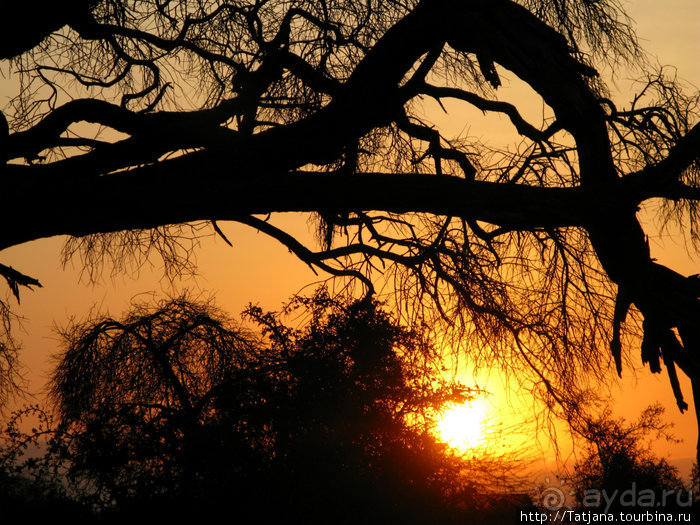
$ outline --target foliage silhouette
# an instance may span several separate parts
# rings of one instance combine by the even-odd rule
[[[619,375],[635,336],[642,338],[642,360],[656,374],[665,366],[681,411],[687,407],[677,379],[676,365],[698,385],[700,282],[653,261],[637,211],[653,198],[662,203],[660,214],[698,241],[698,92],[683,90],[670,72],[649,67],[623,9],[615,0],[448,0],[202,1],[85,1],[48,24],[40,18],[26,40],[2,44],[0,56],[10,56],[22,89],[5,109],[12,131],[6,138],[0,249],[55,235],[69,235],[65,256],[78,253],[89,263],[160,253],[170,271],[188,263],[186,241],[195,243],[204,228],[225,235],[216,221],[237,221],[272,237],[315,269],[361,282],[368,293],[383,279],[392,284],[405,317],[447,326],[478,366],[499,366],[514,373],[550,406],[574,419],[589,383],[606,377],[613,360]],[[508,148],[444,132],[424,104],[449,102],[509,119],[517,140]],[[497,92],[508,71],[532,88],[547,117],[528,123],[522,107],[498,99]],[[637,68],[641,88],[628,105],[613,101],[599,72],[621,63]],[[318,244],[310,249],[265,215],[291,211],[311,214],[318,223]]]
[[[4,520],[24,520],[32,523],[62,517],[81,523],[90,518],[92,513],[75,497],[76,491],[70,487],[72,480],[66,479],[67,469],[63,459],[66,443],[64,434],[57,429],[53,417],[38,405],[31,405],[15,411],[9,419],[0,437],[0,504]],[[33,425],[29,433],[20,427],[29,420]]]
[[[43,460],[44,471],[63,472],[75,495],[105,519],[121,520],[130,515],[176,520],[218,516],[222,511],[244,522],[355,523],[417,523],[450,522],[474,515],[498,521],[516,509],[504,498],[497,507],[488,501],[495,488],[506,492],[517,485],[516,476],[504,482],[498,477],[518,470],[507,458],[467,460],[454,454],[431,433],[440,408],[447,403],[464,401],[476,392],[441,379],[437,353],[422,333],[401,328],[373,300],[339,303],[322,290],[311,298],[293,300],[284,311],[311,317],[301,329],[283,324],[281,315],[250,306],[245,315],[263,329],[262,340],[234,324],[214,306],[182,297],[152,306],[138,304],[121,320],[99,317],[64,330],[66,349],[60,354],[51,390],[59,420]]]
[[[646,409],[637,421],[627,425],[623,420],[613,420],[609,411],[604,412],[597,419],[589,421],[581,433],[587,444],[583,459],[576,463],[574,474],[570,480],[577,500],[584,510],[607,513],[651,511],[657,512],[684,511],[689,512],[693,503],[693,494],[690,487],[680,477],[677,469],[645,447],[643,442],[651,433],[653,438],[665,437],[671,439],[668,426],[662,422],[663,408],[659,405],[653,405]]]

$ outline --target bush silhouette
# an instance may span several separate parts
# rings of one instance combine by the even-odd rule
[[[669,464],[665,459],[655,456],[643,443],[648,434],[664,435],[669,438],[667,426],[660,420],[664,409],[659,405],[652,405],[644,411],[637,421],[629,424],[612,418],[609,411],[604,412],[598,419],[588,421],[581,432],[587,443],[584,458],[576,464],[572,482],[578,503],[586,510],[602,512],[630,512],[651,510],[665,512],[672,510],[690,510],[692,499],[689,489],[680,477],[677,469]]]

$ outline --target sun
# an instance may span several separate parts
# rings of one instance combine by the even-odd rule
[[[482,399],[474,399],[463,404],[454,406],[445,411],[439,420],[436,428],[439,439],[451,447],[464,452],[484,444],[486,436],[486,423],[488,412],[488,407],[486,401]]]

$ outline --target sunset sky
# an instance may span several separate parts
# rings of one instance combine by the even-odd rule
[[[62,270],[60,255],[63,239],[54,238],[37,241],[3,251],[0,261],[38,279],[44,287],[31,292],[23,289],[16,312],[24,317],[22,330],[16,331],[23,343],[22,361],[26,366],[29,389],[39,397],[51,366],[50,356],[59,348],[54,326],[65,326],[70,318],[83,319],[91,311],[109,312],[116,317],[126,310],[132,298],[146,300],[152,292],[159,296],[187,289],[207,297],[214,296],[217,304],[235,316],[250,302],[259,303],[266,309],[278,309],[284,301],[303,287],[324,279],[325,275],[316,275],[282,246],[245,226],[223,223],[221,227],[233,244],[233,249],[216,236],[203,239],[196,251],[197,276],[178,279],[171,285],[163,276],[158,258],[139,270],[136,275],[113,274],[107,264],[97,285],[91,285],[81,273],[80,260],[74,259]],[[679,78],[700,87],[700,3],[696,0],[635,0],[622,2],[635,22],[642,45],[648,50],[653,61],[677,66]],[[666,407],[668,420],[675,424],[675,434],[684,441],[677,445],[662,443],[655,450],[674,459],[692,458],[695,453],[697,430],[692,406],[684,416],[679,413],[665,373],[653,377],[646,368],[635,371],[626,369],[615,390],[616,410],[630,419],[635,419],[643,408],[656,400]],[[517,423],[517,416],[527,399],[518,399],[517,392],[511,392],[509,401],[497,373],[489,378],[482,374],[479,385],[494,393],[479,407],[490,421],[509,427]],[[700,273],[700,263],[686,254],[683,239],[671,232],[653,234],[654,229],[648,229],[653,256],[683,274]],[[465,124],[465,116],[456,105],[447,107],[455,111],[442,123],[459,131],[467,125],[470,132],[482,138],[497,140],[505,127],[495,122],[481,128],[482,123],[472,120]],[[312,229],[304,215],[285,214],[272,219],[287,224],[287,230],[312,244]],[[612,98],[622,107],[635,88],[630,78],[635,74],[621,68],[616,70],[616,84],[608,86],[619,93]],[[11,95],[12,79],[3,79],[0,104],[4,105]],[[682,378],[682,386],[690,404],[690,384]],[[515,97],[519,96],[517,80],[510,78]],[[458,378],[469,384],[473,380],[463,371]],[[652,214],[642,216],[645,223],[652,224]],[[536,115],[542,111],[536,104],[529,109]],[[637,366],[641,367],[638,352],[634,350]],[[522,435],[518,442],[529,442],[528,436]]]

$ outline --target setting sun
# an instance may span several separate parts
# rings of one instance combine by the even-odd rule
[[[488,409],[485,399],[475,399],[461,405],[457,405],[445,411],[438,423],[437,430],[439,438],[453,448],[464,451],[477,447],[483,444],[485,437],[485,428]]]

